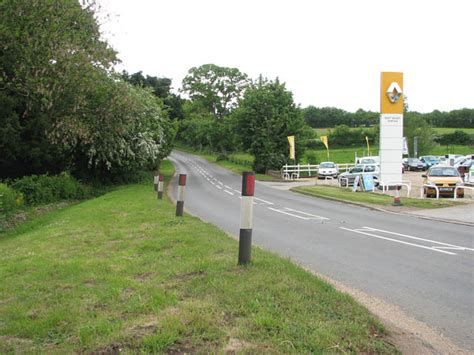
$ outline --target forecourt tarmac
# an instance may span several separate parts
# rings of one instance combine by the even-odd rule
[[[399,307],[410,316],[425,323],[453,341],[458,346],[469,351],[474,351],[474,228],[470,226],[426,220],[409,216],[370,210],[366,208],[314,198],[272,188],[256,181],[253,214],[253,243],[295,261],[309,269]],[[174,151],[170,157],[178,174],[187,174],[185,209],[206,221],[211,222],[227,232],[237,236],[239,232],[242,177],[194,155]],[[176,196],[177,182],[173,181],[173,196]]]

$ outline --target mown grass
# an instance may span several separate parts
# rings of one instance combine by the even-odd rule
[[[253,262],[247,267],[237,267],[237,242],[213,226],[187,215],[181,218],[175,217],[175,207],[167,200],[157,200],[151,183],[123,187],[100,197],[44,215],[0,236],[0,353],[65,353],[76,352],[109,353],[122,351],[126,353],[178,353],[182,352],[215,353],[230,351],[253,353],[317,353],[328,352],[379,353],[397,353],[396,349],[385,340],[385,331],[372,315],[348,296],[337,292],[334,288],[289,262],[259,249],[253,249]],[[162,169],[168,181],[172,170],[170,164],[164,164]]]
[[[393,197],[391,196],[368,192],[353,192],[350,189],[331,186],[303,186],[301,187],[295,187],[291,189],[293,191],[316,197],[318,197],[347,202],[366,203],[385,206],[390,206],[393,202]],[[463,204],[463,202],[459,202],[448,200],[426,200],[402,197],[401,199],[404,206],[416,207],[425,209],[451,207],[452,206]]]
[[[434,130],[439,134],[447,134],[452,133],[455,131],[463,131],[469,134],[474,134],[474,128],[449,128],[433,127]]]

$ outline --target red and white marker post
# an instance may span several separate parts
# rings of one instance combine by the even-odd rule
[[[157,197],[158,199],[162,199],[163,198],[164,182],[164,175],[160,174],[159,173],[158,180]]]
[[[178,194],[177,199],[176,216],[183,216],[184,206],[185,187],[186,183],[186,174],[180,174],[179,177]]]
[[[403,206],[402,202],[401,204],[400,194],[401,186],[397,184],[395,192],[394,200],[392,205],[395,206]]]
[[[255,176],[254,172],[243,172],[241,206],[240,223],[239,246],[238,264],[241,265],[249,263],[251,259],[252,231],[253,207],[253,201],[255,181]]]

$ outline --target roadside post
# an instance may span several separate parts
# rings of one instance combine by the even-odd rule
[[[400,194],[401,186],[397,184],[395,192],[394,200],[392,205],[395,206],[403,206],[402,202],[401,204]]]
[[[164,182],[164,175],[160,174],[159,174],[158,178],[158,182],[157,197],[158,199],[162,199],[163,198]]]
[[[255,179],[255,175],[253,171],[248,172],[243,172],[242,182],[240,222],[239,245],[238,265],[244,265],[249,263],[251,259],[252,231],[253,207],[253,202]]]
[[[159,179],[158,181],[159,172],[157,171],[155,171],[154,176],[154,191],[157,191],[158,185],[158,183]]]
[[[186,183],[186,174],[180,174],[179,177],[178,192],[177,201],[176,212],[176,216],[183,216],[184,206],[185,187]]]

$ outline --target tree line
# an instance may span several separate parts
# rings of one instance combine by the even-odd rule
[[[353,113],[338,108],[330,107],[326,107],[318,108],[313,106],[309,106],[303,109],[305,121],[313,128],[333,128],[339,125],[345,125],[349,127],[368,127],[378,124],[379,118],[379,113],[360,109]],[[430,113],[422,113],[406,110],[409,112],[420,117],[430,125],[434,127],[463,128],[474,128],[474,109],[464,108],[447,112],[443,112],[436,110]]]

